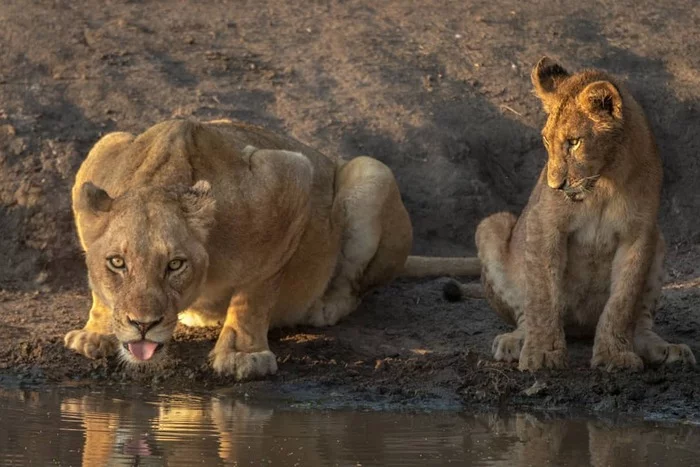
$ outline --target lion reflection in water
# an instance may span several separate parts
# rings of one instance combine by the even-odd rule
[[[487,414],[464,418],[458,415],[441,417],[440,425],[452,425],[449,430],[441,429],[432,437],[422,422],[419,434],[407,414],[355,413],[315,413],[275,410],[226,398],[169,397],[156,404],[136,404],[101,396],[89,395],[79,398],[67,399],[61,405],[62,417],[80,419],[85,430],[82,466],[100,466],[112,464],[116,459],[146,463],[149,458],[169,464],[190,464],[194,458],[211,461],[219,460],[227,464],[256,465],[281,459],[300,465],[317,465],[354,463],[392,465],[405,461],[407,445],[427,459],[477,462],[495,457],[505,465],[577,465],[585,461],[594,466],[608,466],[623,458],[631,465],[641,465],[657,457],[673,464],[668,446],[677,445],[680,435],[648,426],[616,426],[603,420],[581,421],[517,414],[509,419]],[[690,445],[700,443],[700,435],[688,428],[685,442]],[[397,417],[406,419],[397,424]]]

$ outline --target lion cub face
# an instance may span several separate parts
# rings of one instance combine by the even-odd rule
[[[597,182],[605,173],[606,168],[614,164],[612,157],[617,151],[623,128],[623,104],[619,89],[599,72],[584,72],[572,76],[564,68],[545,57],[534,68],[531,77],[537,94],[549,116],[542,132],[543,141],[548,152],[547,173],[547,183],[549,187],[561,191],[571,201],[582,201],[594,191]]]
[[[214,219],[214,202],[208,182],[199,182],[192,187],[151,187],[134,190],[112,200],[106,192],[88,182],[83,185],[77,212],[87,220],[85,229],[86,259],[90,284],[93,291],[113,313],[113,331],[120,342],[122,354],[127,361],[134,363],[150,361],[171,337],[177,321],[177,315],[194,301],[206,277],[208,262],[205,241]]]

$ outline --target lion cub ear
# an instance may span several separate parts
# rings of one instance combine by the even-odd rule
[[[623,116],[622,104],[622,97],[617,87],[612,83],[608,81],[597,81],[588,85],[578,96],[577,101],[581,107],[587,111],[595,120],[607,120],[612,119],[617,120],[621,120]]]
[[[536,93],[542,102],[545,110],[548,114],[554,101],[556,91],[560,84],[571,75],[560,65],[545,55],[540,59],[531,72],[531,80],[535,88]]]
[[[113,200],[107,193],[107,192],[90,182],[86,182],[81,186],[78,204],[78,209],[83,210],[87,210],[95,214],[109,212],[112,206]]]
[[[205,241],[214,222],[215,216],[215,208],[216,202],[211,192],[211,186],[209,182],[205,180],[200,180],[183,192],[180,197],[181,208],[184,213],[189,225],[201,241]]]

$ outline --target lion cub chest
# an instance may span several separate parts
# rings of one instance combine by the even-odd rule
[[[610,292],[612,264],[619,242],[620,229],[618,224],[612,216],[611,211],[605,209],[595,212],[584,212],[575,218],[571,225],[568,237],[566,265],[563,285],[569,316],[576,324],[584,324],[595,326],[597,319],[602,312]]]

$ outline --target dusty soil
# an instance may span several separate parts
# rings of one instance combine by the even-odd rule
[[[266,381],[239,385],[215,377],[204,363],[217,331],[179,331],[171,352],[173,360],[158,376],[133,374],[111,361],[91,362],[62,349],[62,334],[83,324],[88,308],[84,266],[76,243],[69,206],[69,191],[75,171],[93,142],[107,130],[139,131],[169,116],[242,119],[285,132],[321,150],[347,157],[369,153],[393,167],[415,226],[415,253],[441,255],[473,254],[473,233],[479,219],[500,209],[521,210],[545,157],[538,132],[544,117],[531,90],[528,71],[543,53],[559,58],[570,68],[601,67],[625,78],[649,115],[663,155],[666,173],[661,221],[669,243],[668,281],[657,320],[660,332],[670,340],[688,343],[700,357],[699,267],[700,263],[698,160],[700,145],[700,12],[693,0],[596,2],[490,1],[376,2],[361,0],[302,2],[263,1],[237,2],[26,1],[6,0],[0,7],[0,278],[0,383],[55,383],[78,380],[99,384],[151,384],[198,388],[230,386],[245,393],[281,388],[293,397],[306,391],[350,405],[463,405],[467,408],[496,407],[641,412],[700,419],[700,371],[696,369],[650,369],[640,374],[605,374],[587,369],[591,342],[571,342],[571,369],[530,375],[489,361],[490,341],[505,328],[482,300],[453,304],[441,299],[441,280],[399,282],[371,294],[355,314],[334,328],[272,331],[270,344],[280,360],[280,373]],[[528,396],[523,392],[537,381],[539,390]]]

